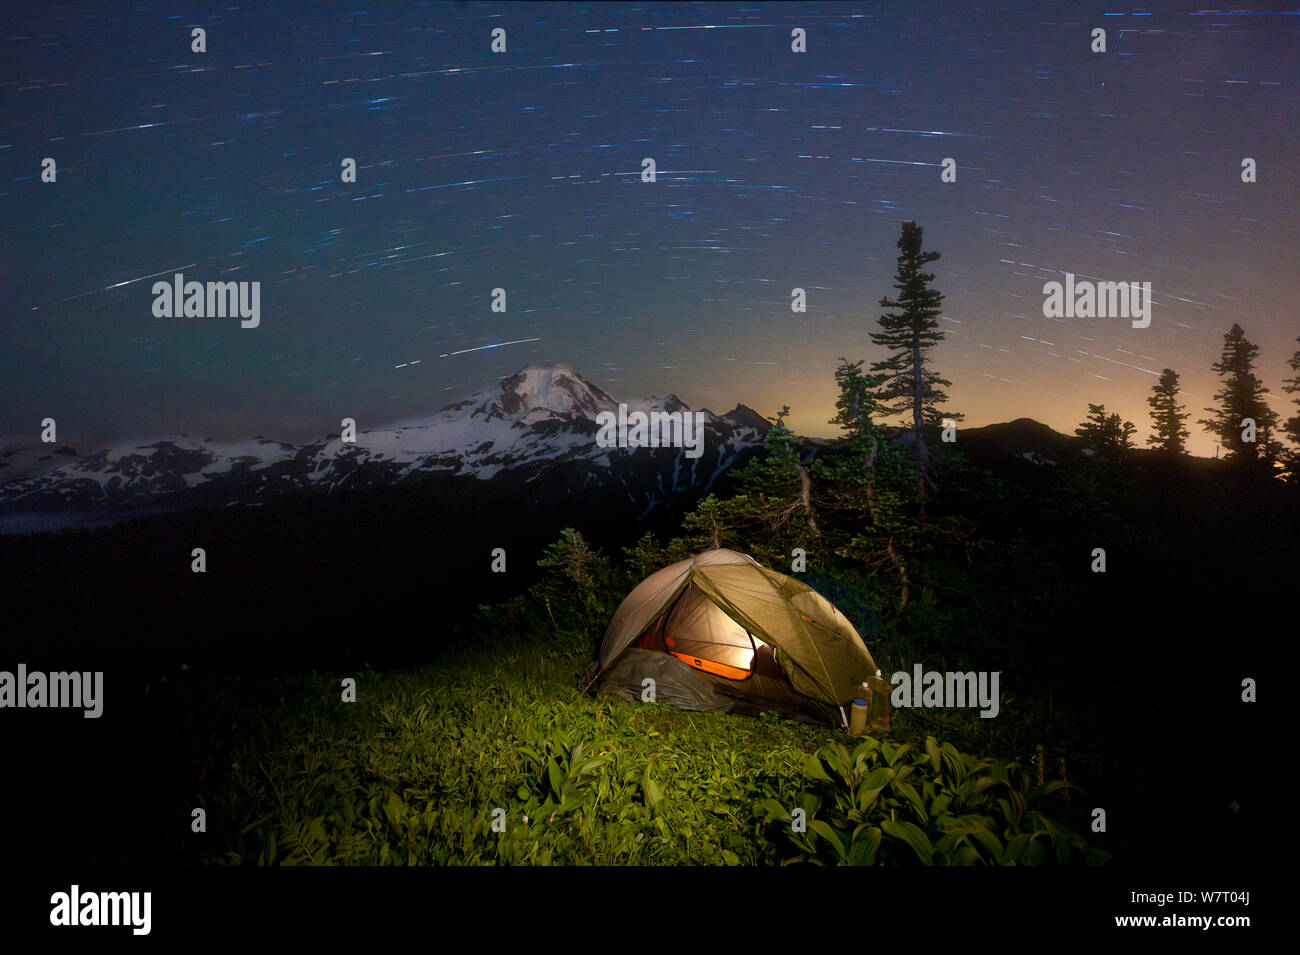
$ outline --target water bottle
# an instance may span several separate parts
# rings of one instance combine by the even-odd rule
[[[849,735],[858,736],[863,735],[866,729],[870,707],[864,698],[855,698],[852,703],[849,724]]]

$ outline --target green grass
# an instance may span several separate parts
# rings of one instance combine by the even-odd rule
[[[207,836],[175,844],[189,861],[208,864],[349,865],[402,864],[767,864],[787,860],[793,850],[758,802],[794,807],[814,780],[805,775],[810,756],[829,744],[854,742],[837,730],[777,719],[679,711],[663,705],[629,703],[583,694],[579,676],[590,655],[586,639],[525,627],[521,633],[450,651],[435,665],[413,672],[315,673],[272,681],[221,682],[185,705],[191,719],[185,734],[191,763],[205,768],[187,803],[207,810]],[[357,703],[342,703],[341,679],[357,679]]]

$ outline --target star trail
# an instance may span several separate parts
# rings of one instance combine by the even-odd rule
[[[1150,432],[1145,399],[1163,367],[1181,373],[1186,406],[1200,412],[1218,385],[1210,367],[1234,321],[1261,347],[1259,369],[1275,409],[1300,323],[1300,222],[1296,199],[1300,11],[999,4],[992,8],[887,4],[409,4],[356,9],[290,4],[197,11],[185,5],[131,3],[117,7],[8,7],[0,20],[0,200],[3,228],[0,443],[32,444],[42,417],[58,418],[60,440],[86,452],[116,438],[180,431],[236,439],[259,433],[290,442],[324,435],[346,414],[373,426],[427,413],[531,362],[564,361],[616,396],[676,393],[693,408],[792,407],[791,426],[808,435],[830,435],[838,357],[881,359],[868,340],[891,287],[900,222],[915,219],[942,258],[933,265],[947,338],[933,356],[968,427],[1029,416],[1068,433],[1098,401]],[[260,282],[261,322],[255,329],[226,318],[156,318],[149,285],[179,271],[199,282]],[[1042,286],[1065,277],[1151,283],[1151,326],[1139,329],[1118,318],[1045,318]],[[1190,451],[1212,456],[1215,440],[1193,426]],[[791,312],[791,289],[806,289],[807,312]],[[1241,181],[1246,156],[1258,163],[1257,182]],[[1106,53],[1091,52],[1094,29],[1106,30]],[[806,52],[792,51],[793,30],[806,31]],[[944,159],[955,160],[956,181],[942,182]],[[642,181],[644,159],[654,159],[655,181]]]

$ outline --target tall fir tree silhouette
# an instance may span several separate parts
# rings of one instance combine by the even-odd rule
[[[1186,455],[1186,442],[1189,434],[1182,422],[1191,416],[1184,410],[1177,397],[1179,390],[1179,376],[1174,370],[1165,368],[1147,400],[1152,410],[1153,433],[1147,438],[1147,443],[1172,455]]]
[[[1289,360],[1288,364],[1292,371],[1292,377],[1284,380],[1283,389],[1286,393],[1300,395],[1300,350],[1297,350]],[[1300,446],[1300,413],[1287,419],[1283,426],[1283,430],[1290,440]],[[1300,480],[1300,451],[1292,451],[1289,456],[1289,468],[1293,478]],[[1300,396],[1293,399],[1295,405],[1300,405]],[[1300,336],[1296,340],[1300,344]]]
[[[922,251],[923,230],[913,221],[904,222],[897,246],[900,251],[894,285],[898,292],[897,299],[881,298],[880,306],[895,310],[881,315],[879,321],[882,331],[869,333],[873,343],[888,350],[890,357],[872,364],[871,371],[883,373],[883,382],[876,396],[885,414],[909,413],[916,442],[916,490],[923,509],[927,498],[935,486],[931,473],[928,437],[944,417],[960,420],[964,415],[943,411],[939,407],[949,399],[941,386],[948,387],[952,383],[927,368],[931,361],[931,349],[945,338],[938,321],[944,296],[931,286],[935,275],[923,271],[924,266],[940,258],[940,253]]]
[[[1219,406],[1204,409],[1211,417],[1197,420],[1210,433],[1218,437],[1226,452],[1225,459],[1242,466],[1265,465],[1269,467],[1279,458],[1282,449],[1274,436],[1279,417],[1269,406],[1264,397],[1269,391],[1254,373],[1254,362],[1259,353],[1259,348],[1247,339],[1242,328],[1235,323],[1225,335],[1221,357],[1211,367],[1224,381],[1214,397]],[[1246,440],[1251,431],[1249,422],[1253,422],[1254,440]]]

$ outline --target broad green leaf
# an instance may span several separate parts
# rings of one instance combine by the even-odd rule
[[[394,792],[390,792],[389,796],[384,808],[384,812],[390,823],[397,824],[401,819],[405,812],[405,805],[399,796]]]
[[[792,818],[790,812],[776,800],[771,798],[759,799],[755,804],[755,812],[761,812],[765,813],[764,822],[778,820],[788,823]]]
[[[919,827],[908,821],[897,821],[888,819],[881,822],[881,827],[884,833],[900,840],[909,845],[923,864],[928,866],[933,864],[934,848],[927,836]]]
[[[973,822],[968,823],[972,834],[990,853],[995,863],[1001,864],[1004,850],[1004,846],[997,836],[992,832],[981,822]]]
[[[858,866],[875,864],[882,837],[881,829],[875,827],[860,827],[859,831],[855,833],[848,852],[847,860],[850,865]]]
[[[845,857],[845,851],[843,843],[839,835],[831,825],[823,820],[814,819],[809,822],[809,828],[832,844],[835,850],[837,861],[843,861]]]
[[[892,768],[886,767],[878,767],[859,782],[856,797],[856,804],[858,809],[863,812],[867,812],[874,804],[879,792],[895,778],[896,774]]]
[[[866,737],[854,750],[852,756],[853,762],[856,764],[859,760],[866,759],[875,753],[879,746],[879,741],[872,737]]]
[[[1036,798],[1048,795],[1061,790],[1078,790],[1077,786],[1064,780],[1057,779],[1047,783],[1043,786],[1037,788],[1030,794],[1031,798]]]
[[[931,766],[935,772],[939,772],[941,768],[941,752],[936,740],[933,736],[926,736],[925,747]]]
[[[892,785],[893,790],[903,795],[913,807],[922,823],[928,822],[929,818],[923,803],[919,795],[911,784],[896,780]]]
[[[1010,801],[1014,811],[1016,820],[1020,820],[1024,817],[1027,807],[1026,801],[1024,795],[1017,789],[1009,789]]]
[[[1032,838],[1029,833],[1020,833],[1010,838],[1002,855],[1002,864],[1019,864],[1023,858]]]
[[[820,759],[816,755],[811,755],[805,761],[802,768],[803,774],[811,779],[832,783],[835,781],[826,772]]]
[[[860,788],[858,795],[858,803],[856,808],[860,813],[869,814],[876,805],[877,800],[884,787],[882,786],[867,788]]]
[[[575,775],[580,776],[585,775],[602,766],[613,761],[608,758],[595,758],[587,761],[576,771]]]
[[[961,841],[969,834],[970,830],[968,826],[959,826],[948,831],[935,845],[937,852],[942,856],[949,856]]]
[[[1002,812],[1004,819],[1008,822],[1017,826],[1022,821],[1016,814],[1016,810],[1008,799],[999,798],[994,802]]]
[[[655,811],[663,799],[663,793],[661,788],[657,782],[652,778],[647,767],[642,782],[642,786],[646,801],[647,806]]]
[[[850,757],[846,749],[837,743],[833,743],[823,748],[821,755],[828,767],[840,776],[843,780],[848,781],[851,774],[851,762]]]
[[[800,793],[797,799],[798,807],[804,809],[806,817],[810,818],[816,814],[822,805],[822,797],[816,793],[805,791]]]

